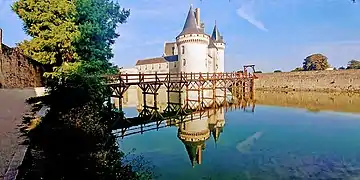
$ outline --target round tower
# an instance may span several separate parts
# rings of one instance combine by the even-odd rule
[[[201,117],[200,113],[196,113],[198,114],[193,114],[188,116],[180,125],[178,131],[178,137],[184,144],[186,148],[186,150],[189,156],[192,165],[193,167],[195,163],[200,164],[201,164],[202,160],[202,150],[204,150],[205,146],[205,142],[210,136],[210,131],[208,128],[208,121],[207,117],[203,115]]]
[[[178,60],[180,64],[181,70],[183,72],[189,73],[191,72],[196,73],[203,72],[207,72],[207,65],[206,63],[208,47],[210,36],[206,35],[197,23],[201,21],[199,19],[200,17],[198,10],[196,16],[198,20],[196,20],[194,11],[191,5],[182,31],[176,38],[176,41],[178,49]]]
[[[181,72],[190,73],[204,73],[208,72],[207,55],[208,57],[208,47],[210,36],[204,33],[204,31],[200,23],[200,11],[201,10],[197,9],[196,14],[191,5],[182,31],[176,38],[176,41],[178,49],[178,60]],[[188,92],[188,100],[198,100],[198,92],[194,91],[190,91],[192,92]],[[190,106],[198,107],[198,103],[195,103]]]
[[[215,25],[213,30],[212,37],[213,42],[217,49],[217,56],[215,64],[215,72],[224,72],[225,64],[225,53],[224,55],[225,47],[225,43],[223,39],[223,36],[221,36],[219,30],[218,30],[216,22],[215,21]]]

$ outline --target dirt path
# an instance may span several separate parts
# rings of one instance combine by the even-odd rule
[[[18,137],[20,136],[19,127],[22,121],[22,115],[28,110],[29,106],[24,102],[27,98],[35,96],[36,94],[34,89],[0,89],[0,179],[2,179],[15,153],[15,152],[19,150],[19,142],[22,140]]]

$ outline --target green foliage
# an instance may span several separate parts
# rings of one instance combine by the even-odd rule
[[[106,85],[106,80],[100,77],[106,73],[114,73],[118,71],[108,61],[112,57],[111,46],[119,35],[115,31],[118,24],[124,23],[129,15],[129,11],[121,10],[119,5],[109,0],[18,0],[13,4],[13,9],[24,22],[24,31],[33,38],[31,40],[22,42],[19,46],[26,54],[38,61],[53,67],[53,72],[50,72],[51,78],[47,78],[46,85],[49,91],[47,96],[29,99],[29,103],[33,105],[34,111],[42,107],[48,107],[49,109],[45,116],[40,119],[32,120],[26,120],[25,123],[32,125],[23,132],[28,136],[29,152],[26,157],[28,163],[21,169],[19,179],[49,179],[53,180],[68,179],[138,179],[144,177],[151,179],[151,171],[144,171],[147,173],[135,172],[132,166],[123,162],[124,154],[120,152],[116,142],[116,138],[111,132],[114,122],[123,117],[123,113],[112,110],[111,104],[108,100],[112,92]]]
[[[130,13],[129,10],[122,9],[119,5],[109,0],[76,0],[76,8],[77,12],[76,23],[78,24],[81,34],[75,45],[77,50],[76,52],[86,61],[101,60],[107,60],[113,57],[111,46],[115,43],[115,39],[119,36],[115,31],[118,24],[125,23]]]
[[[118,4],[108,0],[37,0],[19,0],[14,3],[12,8],[23,21],[25,32],[33,38],[22,42],[19,45],[25,54],[38,61],[44,64],[50,64],[53,69],[53,73],[46,73],[54,76],[58,76],[62,73],[66,73],[73,68],[72,63],[80,61],[97,62],[96,70],[108,71],[113,66],[107,61],[113,57],[111,46],[115,43],[115,39],[120,35],[116,33],[116,28],[118,24],[125,23],[130,13],[129,10],[122,9]],[[79,65],[74,65],[75,69]]]
[[[255,71],[255,73],[262,73],[262,71]]]
[[[290,72],[293,72],[301,71],[305,70],[301,67],[296,67],[295,69]]]
[[[25,54],[38,61],[44,64],[50,64],[56,66],[62,66],[63,62],[67,62],[70,63],[75,61],[79,58],[75,51],[75,47],[72,45],[74,40],[79,37],[80,33],[75,23],[76,8],[75,7],[74,1],[62,0],[49,0],[45,1],[33,0],[17,0],[12,7],[13,11],[16,12],[19,18],[23,20],[24,29],[27,34],[33,38],[30,40],[26,40],[20,43],[19,46]]]
[[[49,95],[39,98],[30,99],[30,103],[40,102],[44,106],[49,107],[49,110],[38,126],[27,134],[29,138],[30,148],[42,153],[43,154],[32,161],[36,162],[35,166],[29,169],[24,179],[73,179],[75,175],[79,179],[137,179],[138,175],[132,171],[131,167],[123,164],[121,160],[123,155],[118,149],[114,135],[111,134],[111,127],[117,117],[121,117],[121,114],[109,110],[108,105],[104,102],[111,92],[105,85],[105,81],[101,78],[97,76],[87,76],[83,73],[87,71],[81,66],[74,72],[58,79],[54,78],[48,83],[49,91]]]
[[[321,54],[313,54],[307,57],[306,57],[303,63],[303,68],[305,71],[318,70],[324,70],[330,67],[327,60],[328,58],[325,56]]]
[[[275,70],[274,73],[276,73],[283,72],[281,70]]]
[[[358,60],[352,60],[348,62],[347,69],[360,69],[360,61]]]
[[[344,70],[346,69],[342,66],[337,69],[339,70]]]

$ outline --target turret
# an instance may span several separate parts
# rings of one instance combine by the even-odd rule
[[[201,164],[202,160],[202,150],[204,150],[205,146],[205,142],[210,136],[210,131],[208,128],[208,120],[206,116],[201,116],[200,113],[196,113],[198,114],[193,114],[188,116],[188,118],[192,118],[193,119],[188,119],[186,118],[181,124],[178,130],[178,137],[184,144],[187,152],[191,163],[194,167],[194,163]]]
[[[225,43],[222,36],[220,34],[219,30],[218,30],[216,22],[215,23],[215,24],[211,38],[215,47],[217,48],[217,56],[215,64],[215,71],[218,72],[224,72],[224,64],[225,56],[224,58]]]
[[[224,125],[225,125],[224,114],[224,110],[223,108],[221,109],[215,109],[213,113],[209,118],[209,130],[210,130],[213,137],[215,141],[215,145],[216,144],[218,140],[220,135],[223,131]]]
[[[207,54],[210,37],[204,33],[201,28],[200,19],[200,10],[197,10],[196,14],[191,5],[182,31],[176,38],[176,41],[178,49],[178,60],[180,63],[181,70],[188,73],[193,72],[197,73],[200,72],[207,72],[207,63],[206,65]]]
[[[176,41],[178,49],[178,61],[180,65],[180,71],[187,73],[200,73],[200,72],[204,73],[208,72],[208,66],[207,61],[209,41],[211,37],[203,32],[204,28],[200,20],[200,10],[198,9],[196,14],[193,9],[191,5],[182,31],[176,38]],[[193,100],[198,99],[198,93],[194,91],[188,93],[188,99]],[[199,105],[197,102],[191,105],[193,108]],[[208,92],[204,92],[204,96],[208,96]]]

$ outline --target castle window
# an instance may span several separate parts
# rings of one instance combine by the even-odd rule
[[[159,64],[158,68],[161,69],[161,64]]]
[[[165,64],[167,65],[166,68],[169,68],[169,63]]]
[[[184,58],[183,60],[183,66],[187,65],[186,64],[186,60]]]
[[[185,53],[185,49],[184,46],[181,46],[182,55],[183,54]]]
[[[172,47],[172,55],[175,55],[175,47]]]
[[[145,65],[145,70],[147,70],[147,65]]]
[[[174,67],[176,67],[176,61],[174,64]]]
[[[152,69],[154,69],[154,64],[152,64]]]

